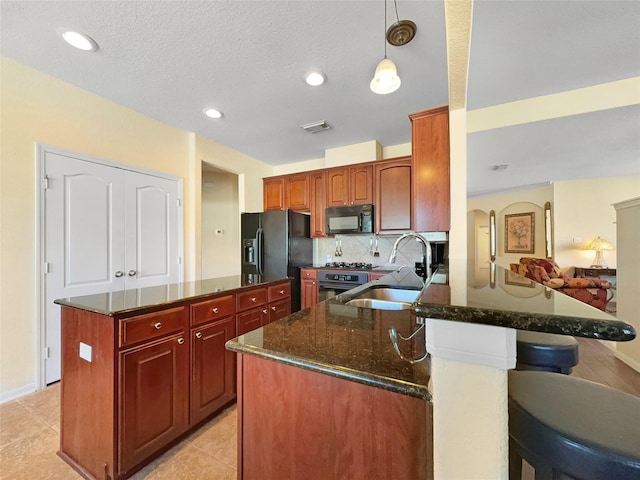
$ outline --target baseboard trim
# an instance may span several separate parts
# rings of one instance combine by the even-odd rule
[[[36,391],[36,387],[35,384],[29,384],[0,394],[0,404],[17,399],[18,398]]]
[[[626,364],[633,369],[640,373],[640,362],[637,361],[622,353],[618,350],[614,350],[614,356]]]

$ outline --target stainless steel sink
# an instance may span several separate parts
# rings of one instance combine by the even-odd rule
[[[346,301],[346,305],[374,309],[387,310],[402,310],[411,308],[411,303],[404,302],[383,300],[379,300],[368,298],[356,298],[347,302]]]
[[[397,288],[379,287],[381,288],[371,288],[364,291],[350,300],[346,302],[346,305],[375,309],[390,310],[397,310],[410,309],[412,304],[417,298],[421,290],[416,290]]]
[[[394,288],[383,287],[379,288],[370,288],[353,298],[362,299],[369,299],[393,302],[400,302],[413,303],[417,298],[421,290],[411,289]]]

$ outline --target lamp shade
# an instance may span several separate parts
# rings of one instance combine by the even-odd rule
[[[596,252],[591,268],[607,268],[602,252],[604,250],[614,250],[614,246],[606,240],[597,237],[584,248],[590,250],[595,250]]]
[[[591,241],[584,249],[597,251],[606,250],[614,250],[614,246],[606,240],[599,237]]]
[[[401,86],[401,81],[397,73],[397,68],[393,61],[385,57],[378,65],[376,68],[374,77],[370,83],[370,87],[373,92],[377,94],[387,94],[395,91]]]

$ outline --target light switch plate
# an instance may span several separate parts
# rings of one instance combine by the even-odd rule
[[[79,347],[79,357],[89,362],[92,362],[92,347],[82,342],[80,342]]]

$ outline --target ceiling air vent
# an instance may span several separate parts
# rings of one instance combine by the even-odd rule
[[[307,124],[299,126],[308,133],[315,133],[323,131],[332,128],[324,119],[320,121],[314,122]]]

